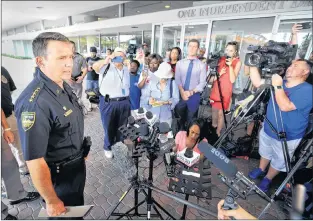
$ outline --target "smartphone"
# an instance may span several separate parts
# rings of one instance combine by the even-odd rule
[[[302,25],[302,29],[310,29],[311,27],[311,22],[307,22],[303,23],[298,23]]]

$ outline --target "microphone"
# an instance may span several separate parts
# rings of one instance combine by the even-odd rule
[[[160,134],[165,134],[171,131],[171,129],[168,123],[166,122],[161,122],[159,125],[159,130]]]
[[[294,195],[292,201],[292,209],[290,213],[290,219],[295,220],[301,220],[303,219],[302,215],[304,211],[305,207],[306,195],[306,187],[303,185],[298,184],[295,188]]]
[[[135,118],[133,116],[129,116],[128,119],[128,123],[130,126],[134,126],[135,122]]]
[[[208,143],[203,141],[198,144],[198,148],[210,162],[211,162],[229,178],[235,178],[238,171],[238,170],[236,167],[226,156],[211,145]]]
[[[114,157],[114,159],[116,160],[112,161],[113,165],[114,165],[119,168],[126,179],[131,181],[131,180],[135,178],[137,173],[137,169],[131,156],[130,150],[129,149],[133,148],[133,144],[130,144],[130,147],[127,146],[121,142],[119,142],[112,146],[112,150]]]
[[[197,163],[198,162],[200,158],[200,154],[197,154],[199,153],[193,151],[193,149],[189,148],[185,148],[185,149],[177,153],[177,160],[181,162],[187,166],[190,167]]]
[[[150,111],[148,111],[147,113],[146,111],[145,117],[145,121],[151,126],[152,126],[157,122],[157,118],[156,115],[152,115],[154,114]]]
[[[145,118],[145,116],[146,110],[142,107],[138,108],[140,109],[134,110],[135,115],[135,119],[137,120]]]

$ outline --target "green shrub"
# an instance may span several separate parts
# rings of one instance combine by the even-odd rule
[[[26,60],[31,60],[32,58],[33,57],[20,56],[16,56],[3,53],[2,56],[13,58],[17,59]]]

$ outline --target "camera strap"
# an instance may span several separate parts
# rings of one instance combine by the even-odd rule
[[[110,67],[110,63],[109,63],[106,68],[103,74],[103,76],[100,84],[99,85],[99,92],[101,95],[100,91],[103,81]]]

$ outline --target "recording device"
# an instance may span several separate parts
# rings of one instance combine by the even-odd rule
[[[237,168],[224,154],[214,147],[206,142],[201,141],[198,145],[199,149],[209,161],[213,163],[213,165],[219,169],[223,174],[220,174],[220,177],[225,184],[230,188],[225,199],[225,203],[224,208],[227,209],[232,209],[236,208],[236,203],[234,199],[240,197],[244,199],[253,191],[254,191],[262,197],[269,201],[270,199],[262,190],[257,187],[254,182],[250,181],[247,177],[244,176],[242,172],[239,172]]]
[[[155,114],[154,116],[153,113],[151,111],[147,111],[145,114],[145,121],[151,126],[153,126],[158,120]]]
[[[218,66],[219,61],[221,57],[221,54],[217,53],[219,54],[213,54],[212,56],[207,59],[207,64],[210,68],[211,69],[216,69]]]
[[[190,167],[199,162],[200,156],[201,155],[196,152],[192,150],[194,149],[189,148],[185,148],[185,149],[177,153],[177,160],[183,163],[187,166]]]
[[[139,109],[135,110],[134,111],[135,117],[134,115],[135,119],[136,120],[145,118],[145,115],[147,111],[145,108],[141,107]]]
[[[136,54],[137,47],[136,44],[134,44],[130,43],[128,47],[127,52],[128,53],[132,55]]]
[[[302,25],[302,29],[310,29],[311,27],[311,22],[307,22],[303,23],[298,23]]]
[[[271,77],[274,73],[279,73],[289,66],[296,55],[298,46],[296,45],[291,45],[286,42],[276,42],[271,40],[264,46],[254,46],[252,45],[248,46],[248,50],[253,52],[246,54],[245,59],[245,65],[252,67],[257,67],[265,70],[263,75],[266,77]]]

